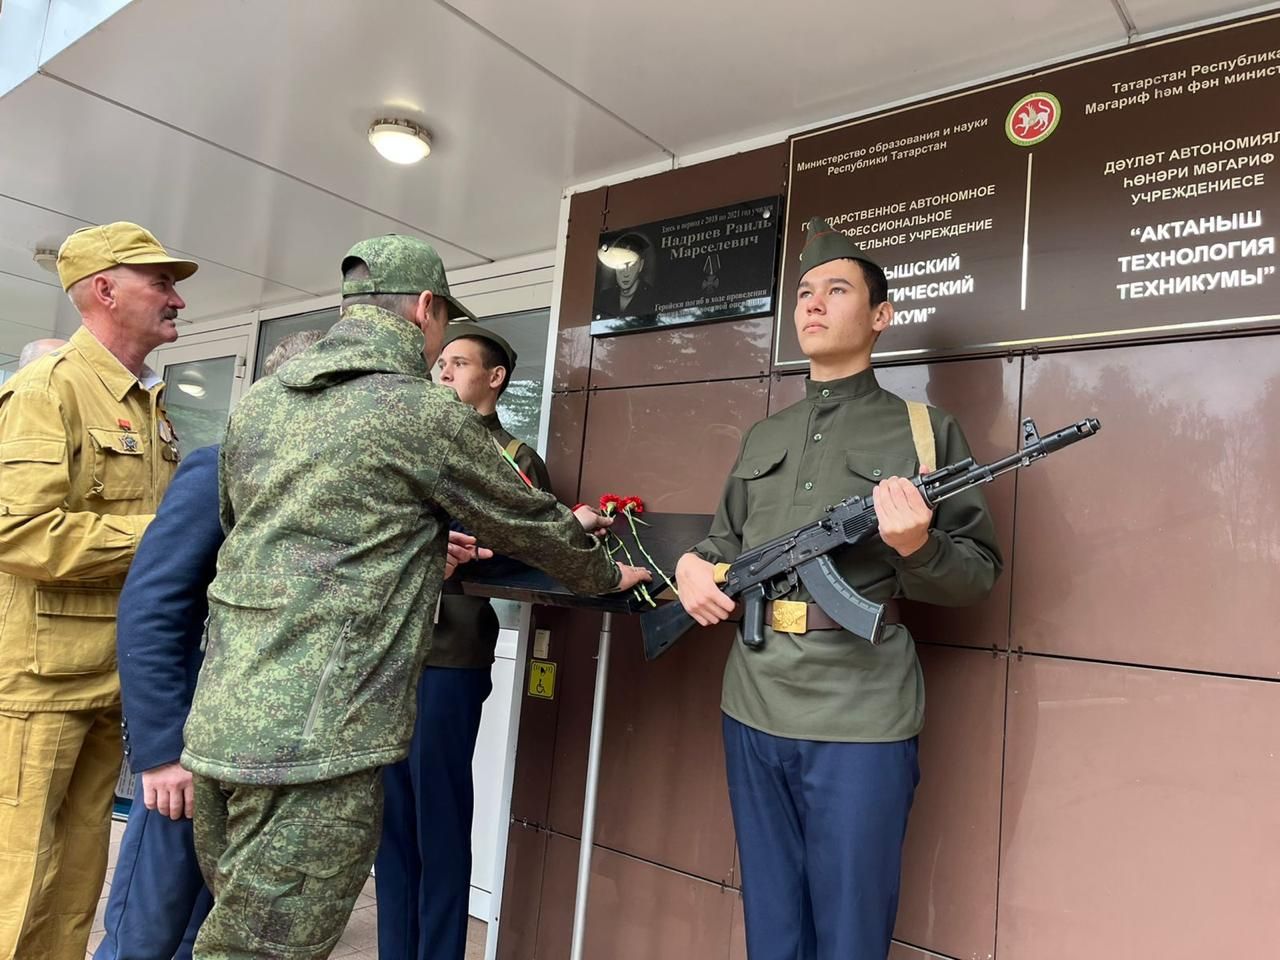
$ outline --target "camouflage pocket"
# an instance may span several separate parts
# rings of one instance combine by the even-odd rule
[[[323,819],[288,819],[272,825],[255,863],[247,865],[252,877],[245,905],[247,926],[255,936],[274,947],[298,950],[318,950],[331,948],[343,933],[356,899],[368,876],[369,868],[378,839],[377,824]]]

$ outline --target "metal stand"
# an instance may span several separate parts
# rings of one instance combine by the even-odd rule
[[[607,686],[609,656],[611,640],[612,612],[604,612],[600,631],[586,783],[572,940],[571,960],[582,960],[586,925],[592,851],[595,825],[597,792]]]

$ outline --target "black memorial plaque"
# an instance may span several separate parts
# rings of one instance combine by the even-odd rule
[[[771,197],[602,234],[600,238],[591,336],[601,336],[726,319],[765,315],[773,312],[779,214],[779,198]]]

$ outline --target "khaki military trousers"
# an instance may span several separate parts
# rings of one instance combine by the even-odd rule
[[[0,710],[0,960],[83,960],[107,866],[112,798],[121,765],[120,706],[72,712],[31,712]]]
[[[196,937],[194,960],[241,960],[275,958],[318,960],[328,957],[345,929],[358,895],[368,879],[380,836],[383,800],[381,767],[328,781],[288,786],[261,786],[227,783],[195,775],[195,848],[203,875],[214,896],[215,904]]]

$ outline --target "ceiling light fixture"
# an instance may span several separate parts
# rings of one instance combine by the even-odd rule
[[[47,248],[36,248],[33,255],[33,261],[43,269],[51,273],[57,273],[57,251]]]
[[[430,154],[431,146],[427,132],[419,125],[411,121],[400,119],[379,119],[372,124],[368,132],[368,140],[381,156],[394,163],[405,165],[419,162]]]
[[[184,393],[198,399],[203,398],[206,394],[206,390],[204,386],[194,383],[178,383],[178,389]]]

